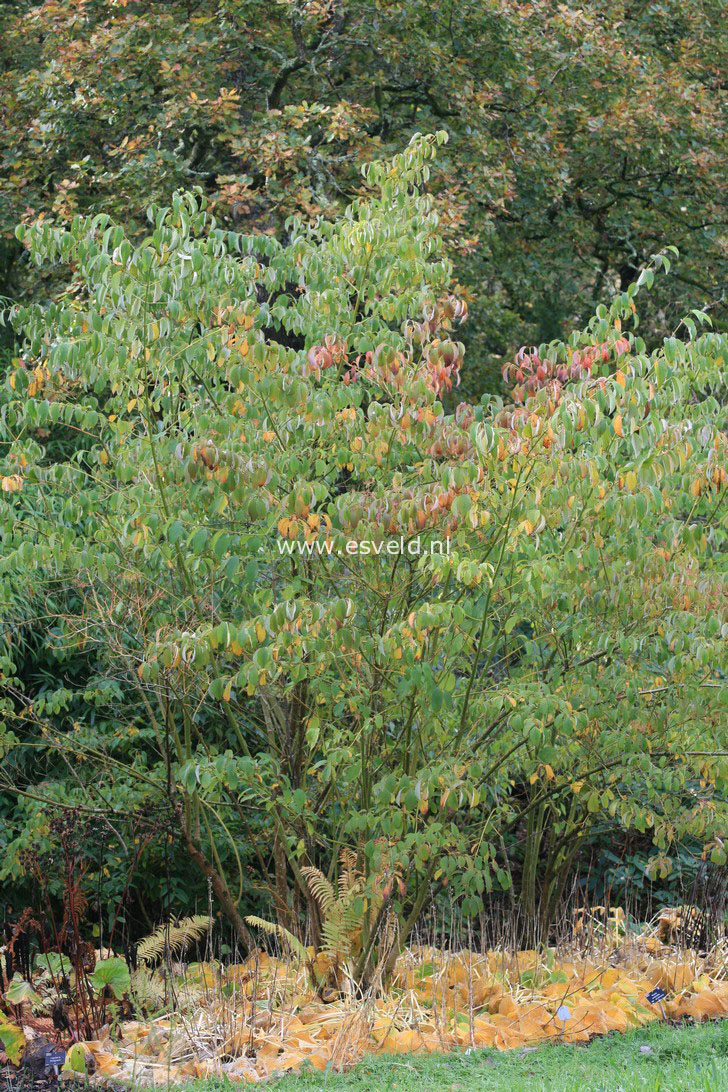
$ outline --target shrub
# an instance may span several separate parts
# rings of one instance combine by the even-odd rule
[[[72,590],[56,623],[60,642],[94,664],[81,699],[89,711],[106,686],[122,688],[119,730],[139,740],[134,762],[117,759],[113,735],[89,742],[89,719],[65,714],[80,692],[38,702],[19,691],[9,646],[5,657],[6,725],[0,746],[22,748],[29,725],[65,758],[85,760],[87,790],[124,778],[172,810],[186,854],[209,880],[245,944],[250,874],[236,848],[247,839],[264,877],[272,860],[271,902],[281,927],[297,931],[305,909],[313,944],[321,944],[320,911],[305,876],[312,867],[334,877],[341,846],[353,851],[362,880],[360,975],[366,977],[384,916],[394,914],[403,944],[429,899],[445,889],[473,914],[484,892],[513,883],[504,839],[519,838],[518,897],[538,936],[547,928],[583,839],[601,819],[651,834],[662,868],[682,835],[696,836],[714,861],[723,861],[726,595],[719,563],[725,536],[725,436],[720,430],[719,385],[727,338],[697,329],[699,314],[650,354],[637,333],[636,296],[654,278],[652,268],[568,341],[538,347],[545,368],[510,407],[495,399],[445,412],[464,363],[457,332],[467,308],[450,293],[451,272],[425,185],[440,136],[418,137],[394,160],[364,168],[374,198],[355,201],[335,223],[288,221],[288,242],[221,231],[195,192],[149,212],[151,234],[135,247],[107,217],[77,218],[66,232],[41,222],[19,233],[35,262],[69,265],[72,277],[63,302],[15,309],[25,348],[5,388],[2,513],[4,597],[29,593],[46,603],[59,586]],[[64,423],[88,441],[66,461],[47,463],[40,433]],[[661,254],[653,266],[669,273],[670,259]]]

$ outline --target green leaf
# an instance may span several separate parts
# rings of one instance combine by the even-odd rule
[[[108,959],[97,962],[94,972],[89,976],[89,980],[95,989],[100,992],[107,986],[118,1000],[130,989],[130,973],[125,961],[119,957],[113,957]]]
[[[168,535],[169,542],[173,545],[177,543],[181,539],[184,534],[184,526],[180,520],[176,520],[169,526]]]
[[[5,995],[7,1000],[12,1004],[16,1005],[21,1004],[27,1001],[34,1003],[40,1002],[41,998],[29,982],[16,973],[10,983]]]
[[[204,528],[200,528],[190,537],[189,544],[194,553],[198,555],[202,554],[209,538],[209,532]]]
[[[81,1043],[74,1043],[67,1052],[66,1059],[61,1071],[66,1073],[87,1074],[87,1063],[85,1050]]]
[[[45,972],[56,978],[62,974],[69,975],[73,968],[71,960],[67,957],[57,952],[48,952],[46,953],[37,953],[35,960],[35,967],[42,972]]]

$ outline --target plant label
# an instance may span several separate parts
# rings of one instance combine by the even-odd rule
[[[66,1052],[61,1049],[50,1048],[46,1050],[45,1057],[45,1065],[46,1069],[54,1068],[56,1070],[65,1063],[66,1057]]]

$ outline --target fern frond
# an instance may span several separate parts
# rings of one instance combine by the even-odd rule
[[[131,994],[135,1007],[146,1014],[150,1012],[155,1014],[162,1009],[165,997],[165,982],[158,972],[149,970],[145,966],[132,973],[131,980]]]
[[[352,948],[352,937],[348,935],[346,929],[342,926],[342,922],[335,917],[329,917],[322,924],[322,951],[331,958],[340,961],[344,961],[350,957]]]
[[[194,915],[169,922],[161,926],[151,934],[141,940],[137,948],[137,959],[143,963],[153,963],[162,958],[167,952],[169,956],[181,956],[196,941],[204,936],[210,925],[210,918],[206,915]]]
[[[267,921],[254,915],[248,915],[245,920],[249,925],[261,929],[272,936],[276,936],[280,939],[288,946],[290,950],[304,962],[308,961],[308,954],[305,948],[296,937],[281,925]]]
[[[338,886],[340,899],[346,897],[351,890],[358,887],[362,878],[357,869],[357,856],[355,852],[349,849],[342,849],[339,856],[340,872]]]
[[[324,917],[329,913],[336,902],[336,894],[332,885],[319,869],[311,866],[305,866],[301,870],[307,881],[312,894],[318,903]]]

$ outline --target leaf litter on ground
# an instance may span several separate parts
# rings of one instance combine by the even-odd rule
[[[361,995],[340,975],[338,990],[313,988],[309,966],[259,950],[244,963],[226,965],[210,961],[178,967],[178,973],[143,968],[132,977],[130,997],[140,1013],[156,1002],[157,1015],[105,1024],[97,1039],[82,1043],[95,1081],[121,1080],[151,1086],[215,1077],[253,1084],[307,1065],[322,1071],[348,1069],[368,1053],[404,1054],[482,1048],[529,1050],[544,1042],[580,1043],[611,1032],[623,1032],[660,1020],[710,1020],[728,1015],[728,949],[722,941],[708,955],[663,943],[655,929],[636,936],[608,935],[587,950],[451,952],[428,946],[411,946],[399,957],[388,990]],[[11,1061],[19,1062],[17,1026],[3,1017],[0,1036]]]

